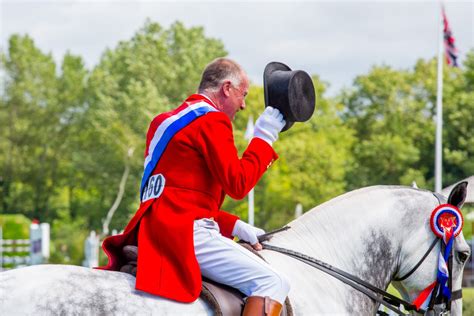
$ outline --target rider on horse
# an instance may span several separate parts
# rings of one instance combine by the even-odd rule
[[[272,147],[282,129],[287,123],[278,109],[268,106],[257,120],[253,138],[240,159],[235,146],[231,122],[238,111],[245,109],[245,98],[248,92],[249,80],[243,69],[234,61],[224,58],[219,58],[210,63],[204,71],[197,94],[190,95],[177,109],[159,115],[152,121],[148,131],[145,154],[145,169],[140,191],[141,205],[121,235],[111,236],[104,241],[103,248],[109,258],[108,265],[103,269],[119,270],[126,262],[121,250],[127,245],[137,245],[139,250],[136,274],[136,289],[182,302],[194,302],[201,292],[201,274],[207,278],[236,288],[248,296],[243,315],[279,315],[281,309],[290,288],[286,278],[252,253],[232,241],[233,236],[248,242],[257,250],[262,249],[257,237],[265,232],[242,221],[237,217],[220,209],[226,194],[237,199],[242,199],[255,185],[263,174],[278,157]]]

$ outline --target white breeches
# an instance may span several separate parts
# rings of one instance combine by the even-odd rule
[[[195,254],[201,270],[202,275],[214,281],[236,288],[247,296],[267,296],[283,305],[290,289],[290,285],[286,278],[276,271],[269,265],[260,258],[233,241],[221,235],[217,223],[209,219],[194,220],[194,244]]]

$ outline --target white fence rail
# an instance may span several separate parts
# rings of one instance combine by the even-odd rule
[[[2,271],[6,265],[7,270],[8,269],[27,265],[40,264],[47,262],[50,254],[50,227],[48,223],[32,223],[30,226],[30,239],[3,239],[2,229],[0,226],[0,271]]]

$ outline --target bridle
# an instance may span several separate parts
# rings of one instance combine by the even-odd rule
[[[450,253],[449,258],[447,264],[449,277],[448,282],[448,286],[450,294],[450,298],[447,300],[440,292],[438,296],[432,295],[428,306],[428,310],[433,310],[435,304],[445,304],[444,309],[441,313],[445,313],[451,310],[451,302],[462,298],[462,289],[452,291],[452,278],[453,258],[454,246]],[[401,277],[396,277],[392,279],[395,281],[401,281],[405,280],[411,276],[425,260],[435,246],[437,242],[440,242],[441,248],[443,253],[446,246],[443,242],[441,238],[436,237],[433,241],[429,248],[415,266],[411,270]],[[440,206],[442,204],[441,199],[443,198],[437,193],[432,193],[437,199]],[[439,284],[437,284],[432,293],[437,293],[439,288]]]
[[[433,310],[435,304],[440,304],[445,303],[445,312],[450,310],[451,305],[451,301],[461,299],[462,297],[462,289],[457,290],[452,292],[452,254],[448,263],[449,276],[450,278],[448,285],[451,295],[450,299],[443,302],[443,298],[441,295],[434,297],[433,295],[430,301],[428,310]],[[428,249],[422,257],[418,262],[411,270],[401,277],[397,277],[393,278],[393,281],[399,281],[397,282],[403,281],[410,277],[421,265],[425,260],[438,242],[441,242],[442,249],[444,246],[444,242],[443,244],[440,238],[436,237]],[[437,290],[435,287],[434,294]],[[418,312],[422,312],[421,310]]]
[[[448,282],[449,292],[452,294],[448,300],[442,295],[432,295],[427,310],[417,308],[414,304],[399,298],[353,275],[315,258],[292,250],[263,243],[268,240],[275,234],[290,228],[288,225],[284,227],[258,237],[264,249],[281,253],[298,260],[330,275],[364,294],[374,301],[384,306],[399,315],[407,315],[400,308],[402,305],[406,311],[415,311],[423,314],[430,310],[434,310],[434,305],[445,303],[444,310],[440,312],[443,314],[450,311],[451,307],[451,301],[462,298],[462,289],[452,292],[452,278],[453,256],[454,246],[449,257],[448,264],[449,277]],[[445,247],[441,238],[436,237],[422,257],[414,266],[411,270],[401,277],[392,278],[395,281],[402,281],[410,277],[423,263],[434,248],[437,242],[441,242],[441,247]],[[436,193],[433,194],[441,206],[441,197]],[[432,293],[438,293],[439,284],[437,284]],[[379,310],[377,313],[381,315],[389,315]]]

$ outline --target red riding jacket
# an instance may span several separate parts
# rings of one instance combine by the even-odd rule
[[[182,302],[191,302],[197,299],[201,290],[201,273],[194,253],[193,236],[193,223],[196,219],[212,217],[218,222],[222,235],[230,238],[235,223],[238,217],[220,210],[226,194],[236,199],[243,199],[277,157],[271,146],[259,138],[253,138],[240,160],[234,142],[231,120],[223,113],[218,111],[212,111],[197,118],[172,137],[153,171],[153,175],[162,174],[166,181],[162,193],[159,197],[143,202],[121,235],[112,236],[105,239],[102,246],[109,259],[108,264],[101,269],[118,270],[125,263],[121,251],[124,245],[131,244],[138,245],[139,253],[137,268],[136,288],[143,291]],[[210,100],[201,95],[196,94],[191,96],[179,107],[171,112],[160,114],[152,121],[147,136],[147,154],[157,122],[164,121],[162,115],[168,116],[178,112],[184,107],[201,102],[214,106]]]

